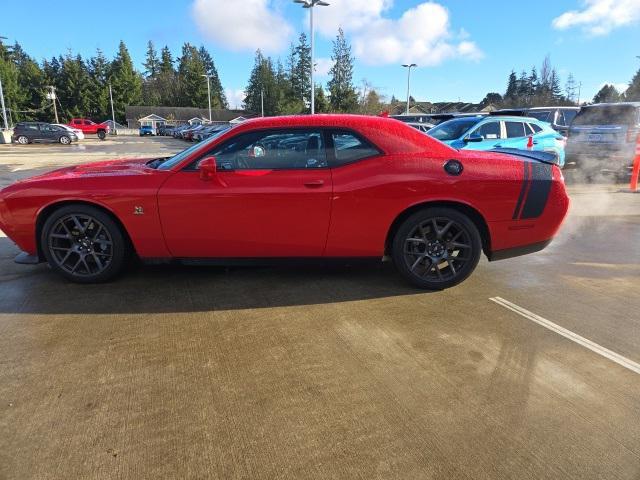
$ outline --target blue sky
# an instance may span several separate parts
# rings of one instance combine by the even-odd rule
[[[364,78],[385,95],[406,98],[406,71],[398,66],[406,61],[420,64],[412,76],[412,95],[419,100],[442,101],[480,101],[488,91],[504,92],[507,75],[513,67],[518,70],[539,66],[547,53],[564,80],[570,71],[582,85],[582,98],[591,98],[603,83],[626,84],[640,66],[640,0],[566,0],[561,2],[546,0],[534,8],[521,2],[498,0],[471,2],[467,0],[327,0],[332,6],[316,9],[316,33],[319,79],[324,81],[331,51],[331,40],[339,26],[343,27],[356,55],[355,82],[360,85]],[[17,41],[38,60],[69,51],[90,57],[100,47],[110,58],[115,52],[120,39],[125,41],[137,66],[141,68],[148,39],[159,47],[168,45],[177,56],[184,41],[205,45],[213,54],[224,86],[233,104],[239,102],[251,68],[255,49],[261,46],[270,56],[285,58],[289,42],[308,29],[307,12],[289,0],[138,0],[134,1],[112,0],[106,3],[66,3],[63,9],[57,1],[33,0],[28,15],[17,15],[0,25],[0,35],[8,37],[8,42]]]

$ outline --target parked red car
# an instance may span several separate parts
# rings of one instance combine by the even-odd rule
[[[73,281],[87,283],[109,280],[121,271],[131,253],[143,259],[204,261],[223,264],[281,259],[391,258],[399,271],[412,283],[426,289],[448,288],[464,280],[475,268],[483,251],[491,261],[541,250],[553,239],[570,205],[558,166],[531,158],[542,152],[522,152],[522,156],[494,152],[458,151],[394,119],[343,115],[320,115],[254,119],[230,128],[170,158],[114,160],[69,167],[13,184],[0,191],[0,227],[25,252],[16,260],[23,262],[47,261],[53,269]]]
[[[95,134],[102,140],[106,139],[106,135],[110,132],[110,126],[105,122],[98,124],[88,119],[80,118],[74,118],[67,124],[71,127],[79,129],[85,134]]]

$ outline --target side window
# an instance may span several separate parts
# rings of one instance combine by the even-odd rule
[[[84,125],[90,125],[94,122],[88,121],[90,120],[85,120],[84,123]]]
[[[577,114],[577,111],[573,110],[568,110],[563,112],[564,114],[564,125],[566,126],[570,126],[573,121],[573,120]]]
[[[82,123],[82,121],[80,120],[75,120],[74,119],[73,124],[77,125],[81,125]]]
[[[377,149],[355,135],[347,132],[332,132],[335,156],[335,164],[331,167],[336,167],[355,162],[362,159],[378,155],[381,153]]]
[[[492,140],[501,138],[500,131],[500,122],[496,121],[492,121],[486,123],[482,125],[477,129],[475,133],[479,134],[486,140]]]
[[[506,128],[507,138],[513,138],[526,137],[525,133],[524,124],[521,122],[510,122],[505,122]]]
[[[321,168],[327,167],[326,153],[323,141],[323,136],[321,130],[280,130],[278,131],[252,132],[239,135],[230,140],[216,150],[206,155],[215,155],[219,170],[254,170]]]
[[[527,124],[529,127],[533,132],[535,134],[536,134],[543,130],[542,129],[539,125],[531,123],[532,124]]]
[[[38,131],[39,129],[38,124],[24,124],[23,127],[24,128],[28,130],[34,131]]]

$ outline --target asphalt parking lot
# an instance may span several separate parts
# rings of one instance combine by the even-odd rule
[[[68,283],[42,266],[20,266],[12,263],[18,249],[0,233],[0,479],[121,478],[361,478],[516,479],[566,478],[639,479],[640,471],[640,194],[624,193],[624,186],[571,184],[572,210],[559,238],[544,252],[490,264],[484,259],[473,276],[460,287],[429,294],[406,286],[387,264],[379,267],[289,268],[132,267],[126,276],[111,284],[82,286]],[[129,138],[86,141],[74,146],[0,146],[0,188],[17,179],[73,163],[125,156],[166,156],[186,146],[173,138]]]

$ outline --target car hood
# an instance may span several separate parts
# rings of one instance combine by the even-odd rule
[[[120,159],[95,162],[66,167],[20,181],[20,183],[35,181],[60,179],[71,178],[77,178],[101,176],[113,176],[150,174],[157,171],[145,165],[153,158],[129,158],[125,159]]]

